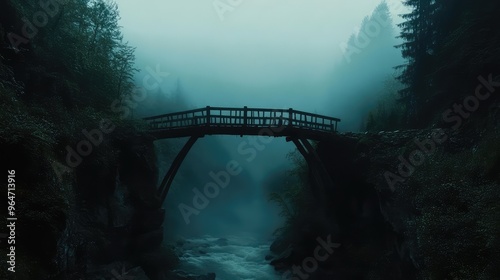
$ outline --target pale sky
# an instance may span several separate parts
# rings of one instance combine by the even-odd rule
[[[382,1],[378,0],[347,0],[343,1],[323,0],[222,0],[218,1],[208,0],[116,0],[120,9],[125,40],[137,48],[137,68],[142,69],[160,64],[161,69],[171,73],[171,86],[177,78],[181,81],[194,106],[245,106],[286,108],[290,107],[320,113],[324,111],[321,97],[328,94],[329,81],[334,64],[342,58],[340,44],[346,41],[360,23]],[[397,0],[389,2],[394,14],[401,6]],[[214,3],[220,3],[219,7],[229,7],[224,13],[215,11]],[[317,97],[315,102],[311,102],[311,97]]]

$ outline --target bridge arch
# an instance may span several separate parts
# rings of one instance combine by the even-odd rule
[[[175,176],[188,153],[197,140],[207,135],[250,135],[272,137],[286,137],[286,141],[292,141],[303,156],[308,164],[313,180],[313,193],[321,202],[324,197],[325,187],[331,184],[331,180],[323,164],[309,140],[324,140],[334,137],[337,131],[337,126],[340,119],[289,109],[236,108],[208,107],[204,108],[144,118],[150,127],[150,133],[157,139],[189,137],[189,139],[177,155],[160,184],[157,191],[158,205],[162,205],[173,182]]]

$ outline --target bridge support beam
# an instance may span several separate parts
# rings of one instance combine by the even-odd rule
[[[159,205],[162,205],[166,197],[176,174],[187,154],[199,137],[197,136],[192,136],[186,143],[174,160],[171,165],[169,169],[161,183],[158,189],[157,196],[159,200]]]
[[[327,171],[323,163],[316,152],[314,148],[311,144],[307,139],[299,138],[287,138],[287,141],[292,141],[296,146],[299,151],[303,156],[308,164],[311,176],[313,181],[312,184],[312,190],[313,194],[320,202],[322,207],[326,206],[328,202],[326,202],[327,194],[326,188],[334,186],[330,176]]]

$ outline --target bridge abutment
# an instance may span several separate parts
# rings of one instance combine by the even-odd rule
[[[130,193],[133,209],[133,218],[129,224],[128,250],[129,248],[130,261],[140,266],[151,280],[164,280],[169,270],[173,267],[177,260],[173,259],[171,253],[162,245],[164,237],[164,227],[165,211],[162,207],[157,194],[158,170],[155,151],[153,143],[154,139],[150,137],[145,137],[124,145],[121,153],[119,166],[120,182],[126,186]]]

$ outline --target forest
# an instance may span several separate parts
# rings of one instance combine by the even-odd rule
[[[127,25],[125,1],[101,0],[52,0],[30,1],[0,0],[0,151],[7,181],[2,206],[5,218],[17,218],[14,226],[0,229],[0,251],[3,257],[0,279],[172,279],[374,279],[497,279],[500,274],[500,95],[500,2],[492,0],[464,1],[426,0],[378,1],[341,46],[337,61],[329,58],[339,52],[338,44],[317,47],[327,53],[304,52],[330,41],[312,36],[300,37],[290,31],[281,37],[248,35],[272,29],[267,23],[293,24],[274,14],[251,22],[252,28],[237,30],[239,22],[253,7],[249,1],[214,1],[217,13],[207,8],[217,25],[221,24],[219,37],[209,38],[210,25],[204,14],[172,12],[168,16],[183,23],[166,30],[197,30],[195,35],[174,31],[163,40],[151,34],[153,44],[141,43],[146,33],[156,34],[154,30]],[[311,163],[299,151],[284,144],[261,142],[264,148],[254,150],[255,160],[241,160],[242,171],[208,208],[191,217],[193,224],[185,224],[178,205],[193,198],[192,188],[212,180],[208,174],[226,169],[227,162],[239,160],[238,144],[251,144],[252,139],[204,137],[204,146],[196,146],[183,163],[164,204],[157,205],[155,190],[183,145],[180,139],[156,141],[142,118],[208,106],[215,106],[292,108],[341,118],[339,131],[329,140],[312,142],[314,152],[329,178],[320,194],[313,191],[322,185]],[[327,242],[325,261],[314,260],[314,270],[306,262]],[[229,51],[216,49],[221,45],[238,50],[238,65]],[[169,71],[157,56],[166,49],[162,56],[171,57]],[[320,17],[321,0],[309,5]],[[224,38],[223,32],[239,32],[235,39]],[[281,4],[279,11],[293,9],[294,4]],[[305,61],[303,70],[288,60]],[[325,16],[334,26],[341,25],[333,16]],[[334,1],[332,11],[344,1]],[[321,35],[339,36],[329,30]],[[155,5],[144,0],[144,8]],[[276,58],[280,52],[290,56]],[[286,41],[290,36],[297,46]],[[228,61],[219,60],[222,52]]]

